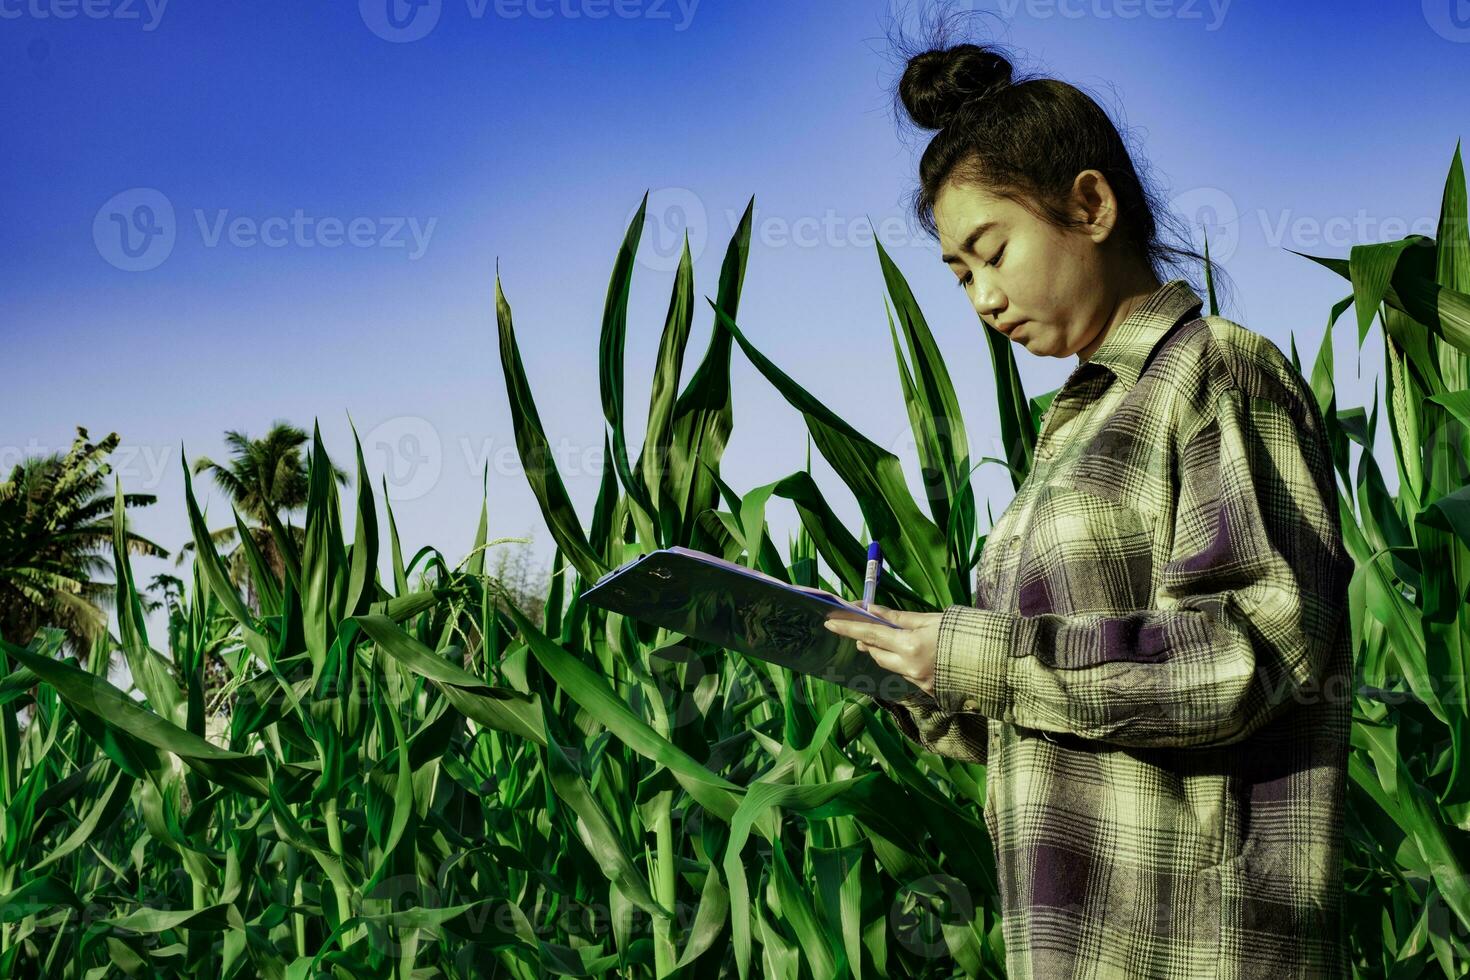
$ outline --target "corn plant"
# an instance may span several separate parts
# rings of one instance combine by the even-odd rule
[[[915,498],[898,461],[759,352],[738,322],[754,201],[731,236],[712,301],[712,338],[685,385],[683,363],[697,305],[686,241],[659,344],[643,445],[634,456],[625,431],[624,357],[629,289],[647,196],[617,253],[604,307],[599,357],[605,464],[590,523],[584,529],[555,467],[521,360],[509,302],[496,275],[496,323],[518,450],[557,549],[540,626],[484,571],[489,509],[483,498],[471,551],[456,563],[426,545],[405,562],[389,501],[383,499],[391,581],[378,574],[381,526],[359,445],[350,540],[324,445],[314,431],[302,543],[266,514],[284,568],[279,576],[240,527],[257,610],[242,600],[204,522],[185,469],[185,500],[197,556],[164,655],[151,646],[125,548],[115,548],[117,636],[98,639],[84,663],[64,653],[53,628],[23,647],[0,640],[0,777],[5,815],[0,850],[0,974],[67,976],[512,976],[570,975],[727,977],[1002,976],[1005,952],[996,910],[993,853],[982,816],[985,768],[932,754],[905,740],[864,695],[586,605],[577,597],[595,578],[641,551],[678,544],[703,549],[797,583],[857,596],[868,536],[890,557],[879,600],[897,608],[931,610],[972,600],[967,576],[984,545],[969,481],[986,461],[1024,481],[1048,394],[1027,399],[1007,340],[987,330],[1005,459],[972,457],[951,379],[907,282],[881,246],[876,251],[905,410],[915,435],[922,492]],[[1348,855],[1354,970],[1360,976],[1464,975],[1470,899],[1466,894],[1465,670],[1467,389],[1464,364],[1470,306],[1464,177],[1456,150],[1436,238],[1355,247],[1348,260],[1315,259],[1352,281],[1353,294],[1334,306],[1309,380],[1331,430],[1345,536],[1358,564],[1350,595],[1357,662]],[[810,436],[805,466],[741,494],[719,472],[734,420],[730,373],[735,346],[803,419]],[[1330,327],[1355,302],[1362,340],[1378,318],[1390,367],[1387,408],[1401,487],[1389,494],[1372,456],[1378,411],[1336,406]],[[846,529],[811,476],[811,445],[830,463],[864,519],[861,538]],[[213,737],[202,672],[216,660],[228,667],[223,734]],[[773,495],[793,502],[801,529],[778,548],[764,515]],[[118,649],[131,669],[132,691],[108,683],[105,664]],[[115,488],[114,536],[127,535],[121,487]],[[1351,480],[1349,442],[1364,449]]]
[[[973,805],[983,798],[983,771],[961,771],[935,788],[894,732],[845,692],[755,659],[720,652],[584,606],[579,588],[637,548],[678,542],[746,560],[779,576],[854,593],[865,553],[803,470],[739,497],[717,471],[732,422],[729,369],[751,220],[748,208],[721,271],[715,337],[685,390],[677,384],[694,307],[687,246],[663,339],[644,450],[630,463],[621,427],[621,345],[639,210],[615,269],[604,321],[603,392],[613,436],[590,531],[583,533],[553,467],[516,352],[509,307],[496,283],[503,361],[521,453],[559,546],[543,631],[507,602],[484,570],[486,506],[469,557],[455,565],[427,546],[406,562],[385,500],[393,580],[378,575],[379,516],[358,445],[355,527],[345,532],[330,459],[314,431],[303,542],[269,521],[284,573],[277,577],[249,534],[240,535],[259,611],[242,601],[185,478],[185,502],[196,548],[192,579],[166,656],[152,648],[125,550],[116,555],[117,637],[135,688],[124,692],[106,681],[103,643],[87,664],[57,654],[55,631],[3,651],[4,831],[0,968],[8,973],[170,975],[396,975],[781,975],[951,971],[956,958],[977,970],[998,964],[993,902],[953,886],[993,881],[989,843]],[[896,461],[832,419],[816,440],[883,471],[867,519],[893,551],[914,532],[930,547],[912,566],[923,596],[892,578],[883,599],[915,609],[963,594],[973,516],[946,498],[950,539],[903,495]],[[206,658],[223,659],[230,673],[226,732],[211,742],[201,674]],[[767,531],[763,506],[773,493],[793,500],[805,525],[782,556]],[[918,937],[911,907],[937,897],[963,906],[943,935]],[[925,329],[915,397],[954,398]],[[937,473],[962,473],[963,441],[931,425]],[[32,705],[35,718],[22,729],[17,708]],[[120,505],[113,529],[127,533]]]
[[[1470,244],[1464,171],[1458,143],[1444,187],[1435,239],[1413,234],[1398,241],[1355,245],[1346,259],[1306,256],[1349,280],[1352,292],[1330,308],[1326,334],[1309,379],[1331,435],[1335,466],[1347,491],[1339,499],[1345,542],[1358,566],[1349,589],[1357,676],[1350,770],[1348,896],[1356,956],[1373,975],[1412,976],[1431,968],[1455,978],[1470,970],[1470,843],[1470,705],[1465,694],[1470,665],[1470,400]],[[1399,487],[1389,493],[1373,453],[1379,421],[1376,394],[1371,412],[1336,407],[1330,328],[1350,304],[1355,306],[1360,347],[1377,318],[1386,358],[1385,409]],[[1350,474],[1350,442],[1362,447],[1356,471]]]

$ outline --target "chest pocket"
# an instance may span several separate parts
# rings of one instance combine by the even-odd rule
[[[1013,609],[1024,617],[1049,613],[1117,615],[1151,607],[1154,569],[1152,537],[1147,521],[1133,508],[1072,480],[1047,485],[1040,491],[1022,536],[1013,587]]]
[[[977,570],[976,593],[976,607],[1014,613],[1015,607],[1010,587],[1031,508],[1029,499],[1036,490],[1028,483],[1023,483],[1016,496],[1007,506],[987,537]]]

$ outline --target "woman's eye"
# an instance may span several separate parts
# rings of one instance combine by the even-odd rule
[[[972,278],[971,274],[967,272],[965,275],[957,280],[957,284],[960,288],[964,288]]]
[[[1003,245],[994,258],[986,264],[993,267],[998,265],[1005,250],[1005,246]]]

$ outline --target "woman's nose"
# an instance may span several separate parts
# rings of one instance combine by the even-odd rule
[[[978,285],[972,294],[973,304],[978,316],[983,320],[993,325],[997,322],[1000,311],[1004,309],[1004,297],[997,289]]]

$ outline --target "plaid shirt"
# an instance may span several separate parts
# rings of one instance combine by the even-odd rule
[[[1320,412],[1305,382],[1272,342],[1222,317],[1198,317],[1201,301],[1182,280],[1172,280],[1118,324],[1058,391],[1043,420],[1032,471],[987,537],[977,573],[977,606],[948,605],[939,623],[934,691],[881,702],[906,735],[934,753],[986,765],[986,822],[996,853],[1008,976],[1015,978],[1347,977],[1342,929],[1342,862],[1352,671],[1347,586],[1354,566],[1342,543],[1337,491]]]

